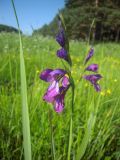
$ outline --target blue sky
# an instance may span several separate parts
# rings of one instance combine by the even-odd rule
[[[58,11],[58,9],[60,9],[64,7],[64,0],[14,0],[14,1],[16,8],[18,16],[21,29],[24,33],[29,34],[33,31],[32,30],[31,26],[35,29],[36,29],[42,26],[46,23],[48,24],[54,17]],[[12,26],[17,27],[15,18],[13,10],[11,3],[11,0],[0,0],[0,24],[4,24]]]

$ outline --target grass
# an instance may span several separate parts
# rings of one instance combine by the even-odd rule
[[[31,146],[30,128],[30,127],[28,106],[27,93],[26,75],[25,66],[23,50],[22,36],[21,33],[18,19],[16,9],[14,4],[14,0],[11,0],[11,1],[13,8],[17,24],[19,33],[19,37],[20,49],[20,74],[21,90],[21,98],[22,114],[22,126],[23,130],[22,128],[23,136],[23,151],[25,160],[30,160],[32,159]]]
[[[71,158],[76,160],[81,155],[83,160],[120,159],[120,155],[119,151],[120,147],[120,117],[119,119],[120,111],[120,74],[119,70],[120,66],[120,48],[119,44],[111,43],[103,43],[95,45],[95,54],[89,63],[99,63],[99,72],[103,75],[103,79],[99,82],[102,87],[102,92],[99,94],[94,91],[92,86],[87,81],[83,80],[79,83],[79,80],[82,69],[83,60],[86,53],[86,44],[82,42],[78,42],[70,41],[70,54],[72,55],[73,65],[72,73],[75,81],[75,101],[72,127],[73,133],[71,150],[70,154]],[[69,125],[71,113],[71,91],[69,90],[66,96],[65,104],[65,108],[62,114],[55,113],[52,106],[42,101],[42,97],[48,85],[39,79],[39,73],[46,68],[63,68],[61,61],[56,56],[56,51],[60,46],[51,38],[44,38],[41,36],[23,36],[23,47],[26,69],[27,88],[29,112],[30,116],[32,159],[37,160],[41,159],[46,160],[52,159],[52,158],[55,153],[55,160],[66,160],[68,152]],[[0,121],[0,159],[14,159],[16,160],[23,159],[23,144],[21,110],[21,95],[20,90],[21,86],[20,75],[20,71],[19,42],[18,35],[2,33],[0,35],[0,114],[1,112]],[[51,147],[51,127],[49,117],[52,111],[52,116],[51,120],[52,126],[52,135],[54,138],[54,146]]]

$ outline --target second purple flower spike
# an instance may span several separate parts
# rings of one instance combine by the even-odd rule
[[[101,91],[100,85],[97,83],[102,77],[100,74],[93,74],[89,75],[84,75],[83,78],[91,82],[91,83],[94,87],[97,92]],[[92,64],[88,66],[85,68],[85,72],[86,71],[98,72],[98,64]],[[89,52],[85,60],[85,65],[93,55],[94,53],[94,49],[92,48],[90,48]]]

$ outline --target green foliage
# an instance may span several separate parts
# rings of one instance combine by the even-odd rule
[[[80,74],[81,74],[83,60],[86,54],[87,47],[86,43],[70,41],[70,54],[72,55],[73,65],[72,73],[75,81],[75,99],[72,129],[73,130],[72,143],[70,154],[71,158],[77,159],[76,154],[79,153],[83,156],[82,160],[120,159],[119,149],[120,149],[120,95],[120,74],[119,70],[120,66],[120,48],[119,44],[111,43],[99,44],[95,45],[95,55],[92,60],[97,63],[99,63],[99,67],[100,72],[103,76],[103,78],[100,82],[102,87],[102,92],[99,94],[94,91],[92,86],[84,80],[79,83]],[[66,160],[68,152],[67,145],[69,134],[69,122],[71,114],[71,108],[70,104],[71,96],[70,90],[66,95],[65,108],[62,114],[55,113],[52,105],[46,103],[41,99],[48,85],[39,79],[39,75],[42,70],[46,68],[62,68],[62,63],[56,56],[56,50],[60,47],[55,40],[51,38],[44,38],[41,36],[23,36],[23,46],[26,69],[27,90],[28,96],[28,103],[30,114],[31,137],[32,149],[32,159],[35,160],[41,159],[46,160],[52,160],[52,154],[55,154],[56,160]],[[22,130],[20,82],[20,69],[19,44],[18,35],[1,33],[0,36],[0,106],[0,159],[8,160],[9,159],[18,160],[23,159]],[[52,135],[55,139],[52,139],[54,142],[53,151],[51,150],[51,137],[49,116],[50,114],[49,109],[52,113],[52,127],[53,131]],[[82,143],[84,147],[79,151]],[[94,106],[92,101],[93,97],[94,92]],[[90,131],[91,134],[87,133]]]
[[[70,39],[81,39],[86,40],[88,39],[89,31],[90,26],[93,20],[94,19],[95,19],[95,23],[92,30],[92,39],[94,39],[98,41],[119,41],[120,39],[120,11],[119,13],[120,7],[120,2],[116,0],[117,1],[111,0],[104,1],[98,0],[72,0],[66,0],[65,4],[66,4],[65,8],[61,10],[62,13],[65,20],[65,24],[66,24],[68,34]],[[51,30],[56,30],[56,27],[55,22],[57,25],[57,14],[56,16],[50,24],[48,25],[43,26],[41,29],[37,30],[38,32],[36,33],[39,33],[45,36],[47,35],[51,35],[55,36],[55,31],[53,34]]]
[[[14,27],[1,24],[0,25],[0,32],[13,32],[18,33],[19,32],[18,29],[14,28]],[[22,32],[21,31],[21,33],[22,33]]]

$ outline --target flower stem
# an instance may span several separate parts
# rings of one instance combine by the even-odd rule
[[[52,159],[55,160],[55,149],[54,142],[53,131],[52,118],[52,113],[50,109],[49,112],[49,119],[50,125],[51,139],[51,147]]]
[[[72,143],[73,139],[72,141],[73,127],[73,119],[74,105],[74,90],[75,88],[73,79],[71,76],[71,85],[72,95],[71,108],[70,122],[69,131],[69,136],[68,149],[68,153],[67,160],[70,160],[71,149]]]

